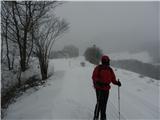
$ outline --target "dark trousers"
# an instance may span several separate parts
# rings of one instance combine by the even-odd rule
[[[95,107],[94,116],[94,120],[98,120],[99,114],[99,112],[101,116],[101,120],[106,120],[106,108],[109,94],[109,90],[107,91],[100,90],[96,90],[97,103]]]

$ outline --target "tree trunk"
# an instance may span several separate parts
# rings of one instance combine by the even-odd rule
[[[25,59],[23,53],[20,61],[21,69],[21,70],[23,73],[26,69],[26,64]]]
[[[3,48],[4,42],[3,38],[1,38],[1,64],[3,61]]]
[[[18,83],[18,87],[21,87],[21,69],[20,67],[17,75]]]
[[[19,25],[15,12],[17,5],[17,4],[15,1],[12,5],[13,18],[15,25],[17,38],[17,42],[19,47],[20,57],[20,61],[21,71],[23,72],[27,69],[26,64],[26,56],[27,52],[26,54],[27,45],[26,47],[27,41],[27,30],[28,26],[26,25],[24,29],[24,34],[22,43],[21,44],[20,40],[21,42],[20,31]]]
[[[41,67],[41,70],[42,80],[44,80],[48,78],[47,70],[48,68],[47,69],[45,65]]]
[[[13,53],[12,56],[11,68],[13,69],[14,67],[15,55],[15,53]],[[12,51],[15,52],[17,51]]]
[[[27,67],[26,62],[26,50],[27,38],[27,34],[25,29],[24,33],[25,31],[24,36],[23,43],[23,47],[20,49],[22,49],[21,62],[21,69],[23,73],[27,68],[26,65]]]
[[[6,31],[5,35],[6,47],[7,53],[5,54],[7,54],[8,68],[10,70],[11,70],[11,66],[10,62],[9,51],[8,38],[7,39],[8,33],[7,35],[8,31],[8,20],[6,18],[6,24],[5,28],[6,26],[5,31],[6,29],[5,33]]]
[[[48,77],[48,63],[43,61],[44,60],[39,60],[40,64],[41,73],[42,79],[43,80],[47,79]]]

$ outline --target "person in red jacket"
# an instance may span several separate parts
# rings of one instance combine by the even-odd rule
[[[97,103],[95,107],[94,116],[94,120],[98,120],[99,114],[100,112],[101,116],[101,120],[106,120],[106,107],[108,99],[110,87],[110,83],[112,83],[116,85],[121,86],[121,85],[120,81],[117,81],[114,73],[111,67],[110,66],[110,61],[109,57],[104,55],[103,57],[102,55],[101,62],[103,63],[95,67],[95,69],[94,69],[92,77],[95,90],[96,91]]]

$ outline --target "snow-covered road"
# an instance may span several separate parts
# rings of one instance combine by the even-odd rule
[[[9,107],[7,117],[6,115],[5,119],[14,119],[18,120],[25,119],[25,120],[30,119],[42,119],[46,120],[51,119],[86,119],[91,120],[93,117],[93,113],[96,101],[96,98],[92,83],[91,77],[94,66],[87,62],[85,67],[80,67],[80,62],[84,61],[82,57],[74,59],[59,59],[50,61],[50,66],[49,71],[52,73],[54,65],[54,71],[55,71],[54,75],[49,78],[46,86],[41,88],[37,91],[31,94],[29,90],[22,96],[18,98],[16,102]],[[118,69],[115,71],[117,77],[121,80],[122,86],[120,89],[121,99],[121,120],[128,119],[138,119],[159,120],[159,110],[160,108],[158,98],[159,100],[159,87],[158,81],[147,77],[141,78],[138,74],[124,70]],[[118,94],[117,90],[118,90],[117,86],[112,85],[109,98],[107,109],[107,118],[110,120],[114,120],[118,119]]]

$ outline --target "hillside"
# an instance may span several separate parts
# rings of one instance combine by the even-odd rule
[[[117,53],[113,53],[109,54],[110,58],[113,60],[136,60],[146,63],[152,63],[153,62],[153,58],[151,57],[147,51],[143,51],[141,52],[135,53],[123,52]]]
[[[73,59],[58,59],[50,61],[49,70],[51,74],[55,70],[54,74],[49,78],[47,84],[43,86],[38,90],[32,93],[31,90],[27,90],[27,91],[23,96],[19,97],[15,103],[10,105],[8,109],[8,114],[4,119],[38,119],[93,119],[93,113],[96,101],[95,93],[93,88],[92,83],[91,77],[94,66],[87,62],[81,57]],[[121,100],[121,119],[159,119],[159,111],[160,107],[158,102],[159,90],[159,81],[146,77],[142,77],[138,74],[124,70],[118,69],[113,68],[116,74],[117,78],[119,78],[123,86],[120,88]],[[107,118],[110,120],[114,120],[118,119],[118,101],[117,90],[118,90],[117,86],[112,85],[110,92],[109,100],[107,110]],[[83,68],[80,64],[83,60],[87,65]]]

